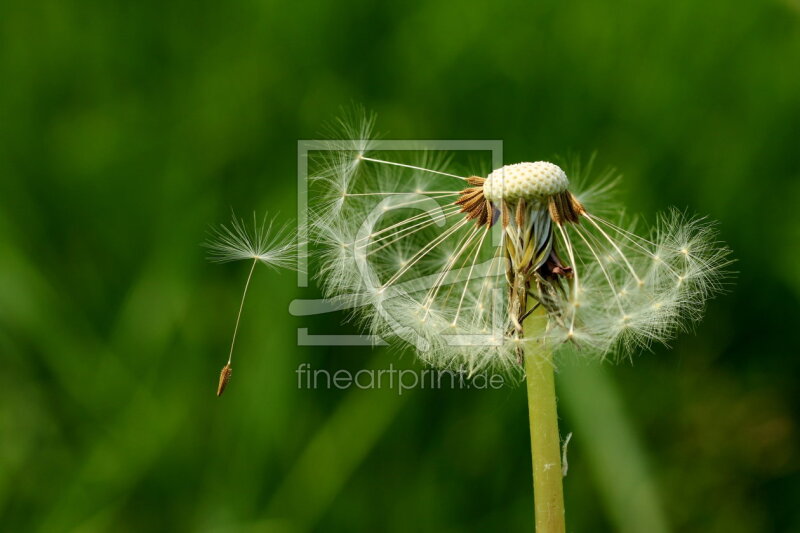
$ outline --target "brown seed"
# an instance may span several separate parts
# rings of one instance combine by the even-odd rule
[[[461,191],[459,199],[454,203],[457,205],[461,205],[466,203],[476,198],[483,198],[483,190],[480,188],[469,188]]]
[[[587,212],[583,205],[575,196],[570,193],[569,196],[572,211],[578,215],[583,215]],[[577,222],[577,215],[576,220]]]
[[[519,199],[516,208],[515,221],[518,228],[522,228],[524,224],[525,220],[525,209],[526,205],[524,199]]]
[[[491,210],[491,204],[485,199],[482,186],[475,186],[461,190],[459,198],[453,203],[461,207],[460,212],[465,214],[466,220],[474,220],[477,226],[491,225],[492,221]],[[483,183],[483,178],[474,177],[467,179],[472,183]]]
[[[222,368],[219,379],[219,383],[217,391],[217,397],[221,396],[225,389],[231,377],[232,372],[232,368],[229,362]]]
[[[482,195],[469,200],[462,204],[462,212],[470,211],[476,206],[481,206],[486,202]]]
[[[479,211],[479,214],[477,218],[477,225],[480,226],[486,225],[489,221],[489,211],[487,206],[490,202],[484,202]]]
[[[556,223],[561,225],[567,222],[572,223],[578,223],[581,215],[585,214],[586,210],[577,198],[568,191],[565,191],[551,197],[548,206],[551,218]]]
[[[557,224],[561,225],[563,221],[560,209],[559,211],[557,200],[555,196],[554,196],[549,199],[548,206],[549,211],[551,219]]]

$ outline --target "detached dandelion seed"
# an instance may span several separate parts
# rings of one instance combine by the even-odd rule
[[[252,260],[243,291],[237,315],[227,362],[221,371],[216,396],[221,396],[228,384],[232,374],[232,358],[246,296],[256,266],[259,262],[273,268],[292,268],[296,249],[291,239],[291,234],[287,225],[274,228],[274,221],[268,221],[266,215],[260,224],[254,213],[252,228],[248,228],[243,221],[234,215],[230,224],[221,226],[212,230],[211,238],[204,244],[209,250],[209,260],[220,263],[244,260]]]
[[[607,199],[617,183],[610,172],[591,184],[591,166],[576,166],[571,179],[559,165],[544,161],[509,164],[484,175],[463,175],[450,169],[446,158],[426,152],[377,152],[370,141],[373,118],[358,110],[356,124],[349,123],[341,135],[358,134],[352,141],[335,141],[311,164],[316,170],[316,208],[314,226],[322,251],[319,276],[327,295],[349,305],[365,328],[376,337],[402,340],[414,346],[422,360],[433,366],[472,373],[482,369],[526,375],[529,397],[537,527],[547,531],[564,531],[561,469],[554,387],[554,353],[567,344],[576,346],[581,353],[605,358],[613,354],[623,357],[669,339],[701,318],[705,300],[723,290],[730,251],[718,241],[712,224],[674,210],[660,216],[654,229],[641,236]]]
[[[222,369],[220,373],[219,383],[217,390],[217,396],[221,396],[225,389],[231,377],[232,373],[232,368],[229,362]]]

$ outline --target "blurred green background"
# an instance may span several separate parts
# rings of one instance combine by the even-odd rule
[[[727,532],[800,531],[800,365],[796,337],[800,288],[800,4],[797,0],[632,2],[493,2],[430,0],[386,5],[360,0],[319,3],[239,2],[83,2],[5,0],[0,6],[0,528],[4,531],[523,531],[532,529],[529,443],[523,387],[486,391],[416,390],[398,397],[397,391],[297,390],[295,368],[304,361],[316,368],[416,368],[414,357],[377,349],[296,347],[297,328],[335,332],[341,316],[292,317],[287,310],[292,299],[316,297],[316,289],[295,289],[295,275],[257,270],[243,320],[233,383],[222,400],[214,396],[247,266],[206,264],[201,247],[209,225],[227,221],[231,210],[296,216],[296,140],[314,138],[342,106],[356,101],[379,114],[378,129],[391,139],[504,139],[506,163],[597,151],[599,168],[613,164],[625,176],[623,198],[632,212],[651,214],[673,205],[719,219],[722,238],[734,248],[739,278],[729,294],[714,301],[696,334],[618,366],[563,365],[558,380],[563,433],[573,432],[566,489],[569,531],[680,531]]]

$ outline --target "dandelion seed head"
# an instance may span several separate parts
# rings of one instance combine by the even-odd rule
[[[706,300],[723,290],[729,250],[717,241],[714,227],[705,220],[674,211],[661,215],[651,231],[642,232],[622,211],[606,201],[618,183],[614,175],[606,172],[593,181],[585,165],[560,166],[542,161],[505,166],[483,175],[458,173],[445,155],[429,152],[378,152],[362,137],[359,151],[343,148],[359,165],[319,171],[328,177],[315,182],[311,194],[316,200],[314,229],[321,246],[319,276],[327,296],[341,299],[371,334],[413,345],[424,362],[442,368],[519,372],[519,352],[527,342],[546,340],[555,349],[570,344],[586,355],[627,357],[634,352],[668,340],[701,318]],[[545,308],[543,317],[526,316],[532,303]],[[331,200],[342,191],[341,184],[346,184],[347,197],[340,203]],[[370,123],[349,130],[363,132],[372,128]]]

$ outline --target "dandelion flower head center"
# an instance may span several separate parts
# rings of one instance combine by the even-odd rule
[[[489,201],[496,202],[503,200],[510,201],[522,199],[527,200],[538,200],[559,194],[567,190],[569,181],[564,171],[557,165],[543,161],[536,162],[525,162],[507,165],[495,170],[489,174],[483,186],[485,196]]]

